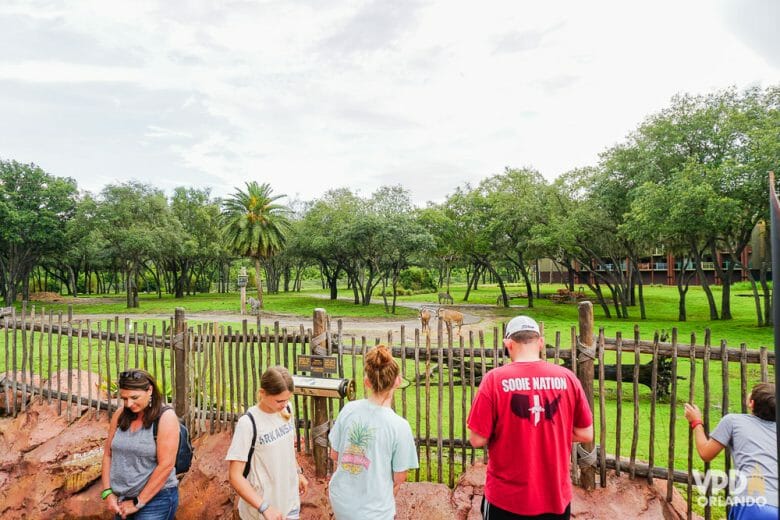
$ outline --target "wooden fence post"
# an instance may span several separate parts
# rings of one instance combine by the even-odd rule
[[[594,372],[594,362],[595,352],[593,340],[594,334],[594,320],[592,303],[587,300],[578,304],[578,311],[579,333],[577,349],[577,375],[581,383],[592,412],[594,411],[594,390],[593,386]],[[595,466],[581,466],[580,483],[583,488],[588,490],[595,489]],[[581,443],[582,448],[590,454],[595,448],[595,442],[591,441],[587,443]],[[590,459],[595,461],[595,457],[587,457]]]
[[[185,352],[185,346],[187,338],[185,311],[182,307],[175,308],[174,325],[174,330],[172,350],[175,378],[174,385],[175,391],[174,400],[175,410],[177,415],[182,418],[188,417],[189,413],[189,406],[187,382],[188,367]]]
[[[313,397],[313,426],[311,434],[313,438],[313,452],[317,478],[323,478],[327,476],[329,418],[328,414],[327,397]],[[312,354],[316,356],[328,356],[327,343],[327,313],[325,309],[315,308],[313,315],[313,337],[311,341]]]

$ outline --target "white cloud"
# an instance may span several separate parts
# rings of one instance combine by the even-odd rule
[[[777,61],[767,58],[779,41],[774,32],[750,38],[751,3],[740,3],[740,17],[731,16],[735,0],[651,3],[563,3],[426,1],[414,2],[349,1],[332,4],[280,1],[169,4],[163,0],[126,3],[5,1],[0,10],[0,105],[5,123],[0,129],[1,157],[36,162],[55,174],[75,177],[81,186],[97,192],[105,183],[138,178],[168,189],[181,184],[210,186],[214,194],[225,195],[251,178],[270,182],[276,192],[312,199],[332,187],[348,186],[369,194],[382,184],[403,183],[418,201],[440,200],[458,185],[502,172],[505,166],[534,166],[550,179],[571,168],[595,163],[599,152],[621,139],[649,114],[664,107],[675,92],[704,92],[733,85],[772,84],[780,79]],[[755,12],[766,16],[766,4],[758,3]]]

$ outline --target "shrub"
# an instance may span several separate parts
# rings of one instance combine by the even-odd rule
[[[427,269],[416,267],[411,267],[400,272],[399,279],[400,285],[405,289],[409,291],[415,291],[414,294],[418,294],[416,291],[428,292],[436,290],[436,285],[430,273]]]

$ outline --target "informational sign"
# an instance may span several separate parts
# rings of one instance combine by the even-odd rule
[[[237,277],[237,284],[238,288],[245,288],[247,285],[248,281],[248,277],[246,267],[241,267],[241,268]]]
[[[308,372],[313,376],[322,376],[326,374],[338,374],[338,359],[334,356],[299,355],[297,357],[297,371]]]

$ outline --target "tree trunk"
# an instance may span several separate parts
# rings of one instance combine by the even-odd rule
[[[678,307],[678,321],[683,322],[687,321],[686,306],[686,301],[685,299],[687,290],[685,291],[678,287],[679,298]]]
[[[681,261],[681,267],[677,277],[677,285],[679,298],[678,305],[678,321],[682,322],[687,321],[686,302],[685,298],[688,289],[687,282],[684,281],[685,275],[685,262]]]
[[[477,280],[483,267],[478,263],[475,262],[474,266],[474,270],[472,274],[471,281],[467,283],[467,289],[464,296],[463,301],[466,302],[468,301],[472,287],[476,290],[477,284]],[[446,291],[449,295],[449,283]]]
[[[725,320],[733,319],[730,307],[731,284],[733,279],[735,261],[733,261],[733,257],[739,258],[743,248],[735,249],[732,258],[728,263],[728,267],[724,270],[718,261],[717,252],[715,247],[711,247],[711,254],[714,260],[714,266],[717,276],[720,277],[722,283],[721,306],[720,319]]]
[[[184,270],[183,268],[181,274],[179,274],[175,271],[173,272],[174,284],[174,298],[184,298],[184,278],[185,280],[184,274]]]
[[[393,274],[392,283],[393,295],[392,306],[391,310],[392,314],[396,314],[397,293],[397,289],[399,278],[400,271],[395,271]]]
[[[638,294],[638,300],[640,308],[640,320],[647,320],[646,309],[644,300],[643,289],[644,285],[641,273],[638,268],[638,263],[632,258],[632,263],[635,275],[634,278]]]
[[[77,297],[78,292],[77,283],[77,279],[76,274],[73,269],[69,264],[67,267],[68,271],[70,288],[69,291],[74,298]]]
[[[768,285],[767,272],[768,262],[762,262],[760,273],[760,283],[762,288],[764,301],[764,326],[773,326],[772,299],[771,292]]]
[[[692,246],[692,251],[694,258],[694,266],[699,279],[699,283],[703,290],[707,299],[710,313],[710,320],[717,320],[719,319],[717,306],[708,280],[703,270],[701,254],[695,246]]]
[[[136,277],[135,268],[132,267],[126,271],[126,288],[127,308],[139,308],[138,295],[138,291],[136,283]]]
[[[750,282],[751,286],[756,313],[757,321],[757,326],[761,327],[764,326],[764,317],[762,313],[761,298],[758,290],[758,286],[756,281],[750,270],[747,270],[747,275]]]
[[[596,278],[588,276],[588,280],[594,279],[594,282],[592,284],[590,281],[586,284],[596,295],[597,300],[603,311],[607,319],[611,319],[611,311],[607,302],[603,294],[600,284]]]
[[[526,286],[526,290],[528,297],[528,308],[534,308],[534,296],[533,289],[529,274],[528,274],[527,270],[520,270]],[[538,272],[537,274],[537,281],[538,279]]]
[[[389,313],[389,306],[386,293],[387,285],[387,277],[383,275],[382,280],[382,294],[383,302],[386,314],[387,313]]]
[[[263,298],[263,292],[261,274],[261,263],[259,257],[254,257],[254,261],[256,278],[256,287],[258,295],[258,305],[261,310],[264,307]]]

